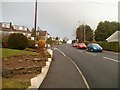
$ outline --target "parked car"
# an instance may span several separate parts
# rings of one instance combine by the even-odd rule
[[[102,52],[103,48],[98,44],[94,43],[91,43],[87,45],[87,51],[96,52]]]
[[[77,47],[78,45],[78,43],[73,43],[73,47]]]
[[[77,49],[86,49],[88,47],[84,44],[86,43],[79,43],[77,47]]]

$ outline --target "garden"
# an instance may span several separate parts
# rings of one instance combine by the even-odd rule
[[[35,44],[34,41],[29,40],[24,36],[20,34],[12,34],[7,38],[5,37],[3,41],[3,45],[1,45],[5,48],[0,48],[0,49],[2,52],[2,87],[3,89],[10,88],[22,88],[24,89],[29,87],[30,85],[30,79],[36,76],[36,75],[41,73],[41,68],[45,66],[47,61],[49,57],[51,57],[49,53],[48,53],[46,48],[42,47],[44,46],[44,43],[40,41],[39,46],[40,46],[39,48],[35,48]],[[23,40],[20,40],[21,39]]]

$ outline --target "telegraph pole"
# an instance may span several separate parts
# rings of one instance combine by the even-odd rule
[[[84,44],[86,40],[86,25],[84,25]]]
[[[34,27],[35,33],[34,40],[36,40],[36,30],[37,18],[37,0],[36,0],[35,5],[35,16]]]

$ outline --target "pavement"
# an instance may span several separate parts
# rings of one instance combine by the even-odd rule
[[[83,78],[80,73],[76,67],[73,63],[73,62],[70,61],[69,58],[65,57],[59,50],[55,49],[54,52],[53,56],[53,60],[51,64],[50,68],[46,77],[43,81],[40,87],[39,88],[39,89],[44,88],[85,88],[87,87],[83,79]]]

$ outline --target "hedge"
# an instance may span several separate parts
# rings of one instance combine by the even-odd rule
[[[33,40],[28,40],[28,44],[27,47],[30,48],[35,48],[35,41]]]
[[[109,51],[120,52],[120,46],[119,42],[96,42],[99,44],[104,48],[102,49]]]

